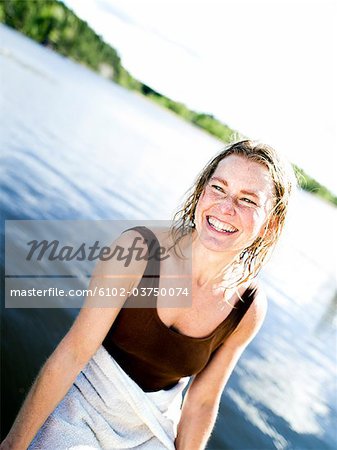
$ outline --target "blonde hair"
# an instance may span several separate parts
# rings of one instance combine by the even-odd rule
[[[280,236],[284,226],[291,193],[296,183],[294,172],[290,164],[281,157],[271,146],[251,140],[245,140],[229,145],[209,161],[200,173],[194,184],[187,192],[188,196],[182,206],[174,215],[170,231],[173,243],[172,247],[178,256],[177,247],[181,250],[178,244],[185,235],[192,234],[195,227],[194,220],[195,212],[198,201],[208,182],[215,171],[220,161],[231,155],[237,155],[263,165],[268,168],[274,185],[274,204],[268,216],[263,235],[256,238],[254,242],[242,251],[237,260],[224,270],[229,276],[230,284],[228,288],[235,289],[241,284],[254,278],[271,255]]]

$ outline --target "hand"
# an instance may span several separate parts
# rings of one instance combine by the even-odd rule
[[[12,450],[12,447],[10,442],[7,438],[1,442],[0,446],[0,450]]]
[[[22,446],[21,448],[20,448],[14,444],[9,435],[1,442],[0,446],[0,450],[23,450]]]

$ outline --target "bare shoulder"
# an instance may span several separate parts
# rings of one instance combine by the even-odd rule
[[[146,242],[144,242],[143,236],[139,230],[131,228],[133,229],[124,230],[118,237],[111,245],[112,246],[116,245],[117,244],[122,246],[124,245],[125,247],[129,246],[136,240],[137,245],[142,248],[146,250],[147,246]]]
[[[110,255],[106,258],[103,257],[96,266],[94,273],[110,271],[112,268],[116,270],[116,274],[125,273],[132,273],[137,268],[142,274],[146,265],[146,260],[145,256],[147,252],[147,245],[140,232],[134,229],[130,229],[123,232],[109,245]]]
[[[74,361],[82,367],[97,350],[102,343],[124,304],[127,298],[126,293],[130,292],[138,283],[142,276],[147,263],[146,259],[135,258],[135,253],[131,251],[134,240],[141,235],[136,230],[128,230],[116,238],[109,246],[112,253],[117,249],[120,253],[112,258],[103,258],[99,260],[92,274],[89,285],[87,290],[88,294],[81,309],[72,326],[58,346],[53,357],[57,354],[65,355],[70,354],[74,355]],[[142,239],[137,241],[138,248],[145,249],[146,244]],[[129,260],[124,258],[131,253]],[[111,295],[114,289],[116,296]]]
[[[248,309],[238,325],[227,341],[227,345],[233,344],[234,345],[246,345],[253,339],[260,329],[265,319],[268,308],[268,300],[260,281],[254,280],[252,287],[253,291],[252,294],[254,297]]]
[[[164,246],[168,246],[172,243],[172,239],[170,231],[170,228],[166,225],[160,226],[156,225],[158,226],[151,227],[150,229],[156,237],[157,238],[160,245]]]

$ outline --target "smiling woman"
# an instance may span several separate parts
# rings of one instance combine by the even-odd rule
[[[215,422],[222,392],[241,354],[260,329],[267,311],[267,302],[256,276],[273,249],[283,228],[294,178],[290,168],[271,147],[250,141],[242,141],[228,147],[212,159],[199,176],[182,208],[176,213],[170,229],[152,230],[143,226],[125,230],[113,245],[128,248],[140,235],[143,239],[141,247],[147,251],[147,260],[135,258],[127,266],[117,259],[100,260],[91,278],[90,287],[119,288],[131,294],[111,307],[99,308],[95,298],[87,299],[72,327],[43,367],[1,449],[77,448],[130,449],[160,449],[199,450],[204,449]],[[177,288],[172,274],[183,275],[187,267],[191,267],[191,303],[189,308],[169,305],[164,293]],[[193,378],[182,402],[182,392],[191,376]],[[160,259],[160,248],[167,249],[167,258]]]
[[[238,252],[243,251],[247,244],[251,245],[258,236],[262,236],[264,230],[263,226],[272,207],[273,191],[273,183],[267,169],[262,165],[232,154],[220,162],[215,172],[216,176],[211,178],[199,200],[195,216],[196,228],[201,228],[198,234],[199,238],[203,239],[202,225],[204,220],[206,227],[216,231],[215,235],[219,238],[219,234],[230,236],[230,240],[223,239],[215,241],[219,251],[228,249],[228,258],[232,259]],[[247,191],[244,186],[255,186],[256,193]],[[214,238],[207,235],[206,239],[211,239],[214,243]],[[226,218],[228,222],[224,222],[222,218]]]
[[[220,266],[225,267],[228,275],[238,273],[240,278],[233,282],[234,287],[255,277],[274,249],[284,225],[292,190],[297,183],[293,170],[289,162],[284,159],[271,146],[247,140],[230,145],[213,158],[200,173],[184,205],[175,215],[176,223],[170,228],[176,246],[185,235],[195,232],[199,239],[206,239],[214,250],[220,251],[227,246],[226,258],[222,258]],[[224,236],[229,236],[230,240],[226,240]]]

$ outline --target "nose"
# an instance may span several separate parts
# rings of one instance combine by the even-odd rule
[[[231,196],[228,195],[221,201],[220,206],[221,213],[226,214],[233,215],[235,214],[234,201]]]

